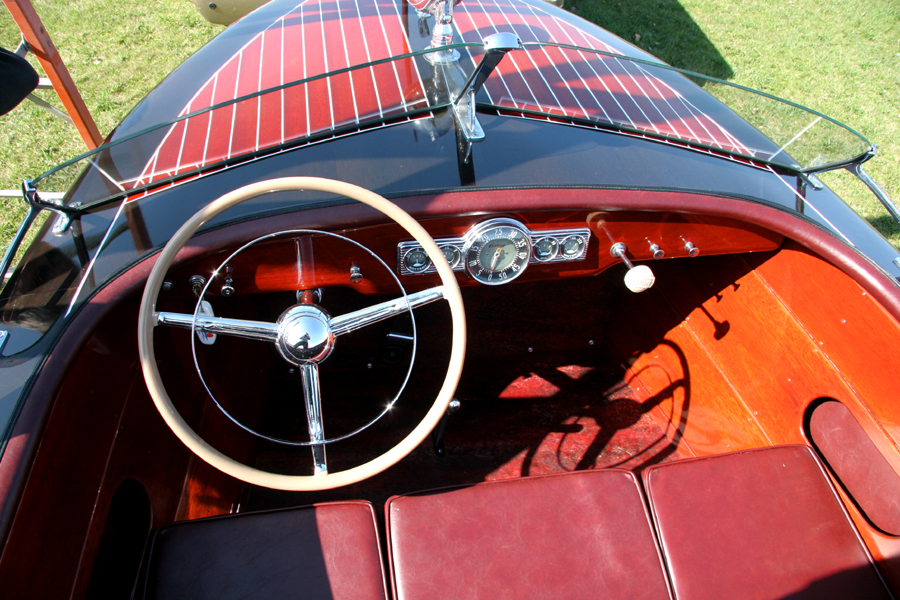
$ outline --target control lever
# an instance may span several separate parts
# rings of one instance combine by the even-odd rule
[[[431,433],[434,451],[437,456],[442,458],[445,456],[444,439],[446,424],[448,417],[458,411],[460,407],[460,402],[455,398],[451,400],[445,413],[442,417],[437,426]]]
[[[627,248],[624,243],[618,242],[611,247],[610,254],[614,257],[621,259],[629,269],[624,278],[625,285],[631,291],[637,293],[643,292],[653,286],[655,282],[655,277],[651,269],[645,265],[634,266],[626,254]]]

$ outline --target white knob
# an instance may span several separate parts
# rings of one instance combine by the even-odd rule
[[[624,281],[629,290],[635,293],[640,293],[652,287],[655,282],[655,277],[651,269],[645,265],[640,265],[628,270],[625,276]]]

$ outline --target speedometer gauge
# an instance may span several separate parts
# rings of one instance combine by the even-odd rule
[[[524,225],[511,219],[500,218],[486,221],[473,227],[466,235],[463,252],[466,270],[473,279],[487,285],[496,285],[508,282],[519,276],[527,268],[532,252],[530,235]]]

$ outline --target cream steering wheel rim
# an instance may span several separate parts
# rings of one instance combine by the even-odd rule
[[[462,297],[455,276],[432,238],[417,221],[396,205],[375,193],[355,185],[323,178],[305,177],[288,177],[251,184],[228,193],[201,209],[176,232],[160,254],[148,278],[141,301],[138,329],[138,345],[142,371],[150,394],[158,411],[175,435],[197,456],[212,466],[233,477],[255,485],[289,491],[311,491],[334,488],[352,484],[376,475],[398,462],[421,444],[443,416],[455,392],[463,368],[466,340],[466,327]],[[197,230],[219,214],[240,203],[267,193],[281,191],[320,191],[346,197],[373,207],[400,225],[421,245],[436,267],[444,288],[444,296],[450,307],[452,322],[451,352],[447,374],[434,403],[420,423],[397,445],[371,461],[344,471],[308,476],[285,475],[267,472],[245,465],[226,456],[211,446],[190,428],[175,408],[166,391],[157,368],[153,340],[153,330],[156,325],[156,301],[165,276],[176,255]]]

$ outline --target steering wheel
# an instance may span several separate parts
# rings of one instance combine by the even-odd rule
[[[160,254],[148,278],[141,302],[138,327],[138,345],[142,370],[150,394],[163,419],[179,439],[201,459],[227,474],[251,484],[288,491],[314,491],[349,485],[373,476],[398,462],[418,446],[439,422],[455,392],[463,367],[466,339],[465,317],[461,294],[455,276],[432,238],[410,215],[378,194],[348,183],[314,177],[288,177],[251,184],[228,193],[201,209],[176,232]],[[314,451],[315,474],[306,476],[276,474],[245,465],[219,452],[192,430],[175,408],[164,387],[157,367],[153,342],[153,329],[160,324],[185,327],[198,331],[267,340],[276,344],[281,355],[300,369],[310,428],[311,439],[315,440],[315,422],[321,423],[318,365],[331,351],[336,337],[440,298],[448,300],[452,321],[451,353],[447,373],[435,401],[420,423],[399,444],[366,463],[341,472],[328,473],[323,451],[320,460]],[[156,302],[165,276],[176,255],[199,228],[221,213],[238,204],[261,195],[281,191],[319,191],[346,197],[373,207],[400,225],[420,244],[436,267],[443,285],[333,318],[313,304],[301,304],[288,308],[275,323],[156,312]]]

